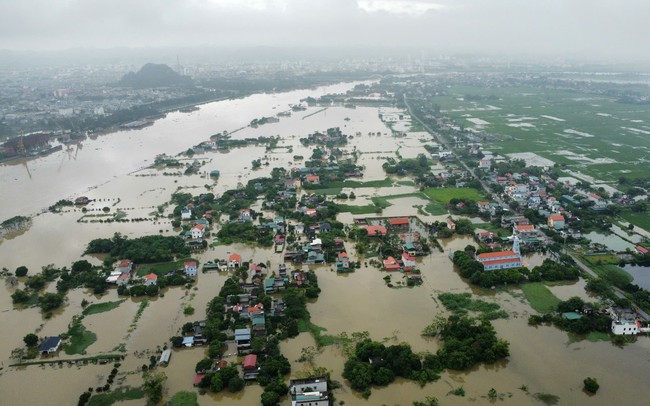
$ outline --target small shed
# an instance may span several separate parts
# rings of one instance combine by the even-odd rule
[[[195,387],[200,385],[202,381],[206,374],[202,373],[197,373],[194,379],[193,384]]]
[[[171,353],[172,353],[171,349],[167,349],[163,351],[158,361],[158,364],[161,365],[168,365],[169,361],[170,361]]]

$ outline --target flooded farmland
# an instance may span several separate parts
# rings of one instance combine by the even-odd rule
[[[254,177],[268,176],[274,166],[288,168],[301,165],[293,155],[310,156],[311,150],[298,141],[312,132],[338,126],[352,137],[347,147],[361,152],[359,163],[365,166],[364,181],[385,179],[381,166],[387,157],[414,156],[423,151],[422,132],[394,138],[375,107],[342,108],[309,108],[273,123],[232,133],[234,138],[280,135],[280,146],[292,147],[268,152],[262,147],[196,154],[195,159],[205,162],[198,176],[165,176],[162,170],[146,169],[160,153],[175,155],[221,131],[239,129],[257,117],[274,114],[305,97],[349,89],[352,83],[315,89],[264,95],[207,104],[193,113],[173,113],[145,129],[115,133],[85,141],[80,151],[63,151],[38,160],[0,166],[0,185],[22,197],[18,202],[7,193],[0,194],[0,218],[37,213],[58,200],[83,194],[95,200],[85,213],[73,208],[58,214],[45,213],[35,216],[30,230],[0,242],[0,258],[9,270],[25,264],[33,275],[45,264],[67,266],[80,258],[88,241],[118,232],[130,237],[177,234],[168,220],[100,224],[92,214],[101,214],[105,207],[126,213],[127,218],[148,217],[178,189],[196,194],[209,190],[217,195]],[[571,341],[566,333],[549,326],[529,327],[527,317],[535,312],[521,296],[508,291],[475,289],[460,277],[447,255],[475,242],[470,237],[457,237],[440,241],[443,249],[417,260],[425,283],[417,287],[389,288],[383,278],[386,273],[365,265],[350,274],[337,274],[331,266],[313,266],[323,292],[318,299],[308,304],[312,322],[331,335],[367,331],[373,339],[389,343],[408,342],[415,352],[436,352],[440,343],[419,333],[435,316],[448,314],[436,296],[443,292],[472,292],[485,301],[499,303],[510,318],[493,322],[499,336],[510,342],[510,356],[506,361],[461,372],[445,372],[438,381],[422,387],[411,381],[399,380],[385,388],[374,388],[368,400],[351,390],[341,375],[346,357],[336,345],[322,348],[313,363],[332,371],[332,377],[344,386],[335,392],[336,399],[350,405],[408,405],[434,395],[443,404],[486,404],[488,390],[495,388],[506,405],[542,404],[535,394],[550,394],[559,397],[559,404],[646,404],[642,395],[650,369],[650,340],[643,337],[621,349],[608,342]],[[36,404],[48,398],[48,404],[74,404],[85,389],[102,385],[111,370],[109,365],[9,367],[11,350],[21,346],[24,334],[56,335],[66,331],[74,316],[82,313],[82,300],[96,303],[120,300],[114,289],[99,298],[82,289],[72,290],[64,307],[46,320],[37,308],[14,309],[10,296],[14,288],[2,286],[0,324],[5,327],[0,347],[2,404]],[[142,381],[136,371],[187,322],[204,318],[206,304],[218,293],[228,273],[199,273],[196,288],[165,288],[164,296],[149,300],[144,307],[141,299],[127,299],[111,311],[84,317],[83,325],[98,337],[86,350],[88,355],[112,353],[121,345],[125,350],[121,376],[124,385],[138,386]],[[168,396],[180,390],[193,390],[194,365],[206,355],[206,348],[175,349],[166,369]],[[267,249],[238,245],[212,247],[195,256],[201,263],[239,253],[243,259],[270,264],[275,270],[283,257]],[[240,394],[199,395],[199,404],[258,404],[262,388],[251,384]],[[419,215],[427,222],[447,218],[419,214],[416,207],[427,202],[417,197],[392,199],[382,216]],[[310,333],[301,333],[298,337],[281,342],[281,349],[298,372],[307,366],[297,361],[303,348],[316,345]],[[396,185],[390,188],[356,188],[358,206],[368,203],[371,196],[415,193],[416,186]],[[576,295],[587,299],[583,282],[548,287],[562,301]],[[593,399],[582,392],[582,380],[588,376],[597,377],[602,387]],[[535,254],[524,259],[531,267],[542,263],[544,256]],[[269,165],[253,172],[250,161],[263,158]],[[205,175],[214,168],[222,172],[216,183]],[[463,386],[466,397],[449,396],[450,390]],[[182,312],[188,303],[197,310],[191,317]],[[350,223],[355,216],[343,212],[338,219]],[[394,283],[403,277],[398,273],[390,275]],[[229,362],[241,361],[241,357],[227,356]],[[145,404],[142,399],[123,404]],[[96,257],[83,257],[99,265]]]

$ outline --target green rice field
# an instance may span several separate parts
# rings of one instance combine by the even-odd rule
[[[574,171],[605,181],[613,181],[624,175],[630,178],[647,176],[646,168],[650,154],[650,105],[624,104],[605,94],[583,93],[577,91],[520,87],[487,88],[467,86],[451,86],[447,95],[434,97],[430,103],[440,105],[442,112],[454,118],[457,123],[467,128],[480,127],[493,136],[484,143],[484,148],[498,154],[524,153],[531,152]]]

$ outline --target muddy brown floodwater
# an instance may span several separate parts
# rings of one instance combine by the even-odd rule
[[[105,206],[112,213],[123,211],[127,219],[150,218],[175,190],[198,194],[208,190],[218,195],[254,177],[268,176],[274,166],[289,168],[303,165],[293,155],[311,156],[311,151],[298,141],[312,132],[338,126],[351,137],[347,149],[356,149],[365,168],[363,181],[385,179],[381,165],[390,157],[412,157],[421,152],[425,133],[409,133],[403,138],[391,137],[391,131],[379,118],[379,109],[370,107],[321,109],[316,107],[281,118],[279,123],[244,129],[231,135],[236,139],[280,134],[282,148],[267,152],[263,146],[225,152],[199,153],[192,158],[204,163],[198,176],[164,176],[165,170],[147,169],[158,153],[175,155],[221,131],[238,129],[257,117],[273,115],[305,97],[349,89],[353,83],[315,89],[264,95],[206,104],[193,113],[172,113],[145,129],[119,132],[84,141],[83,149],[64,151],[37,160],[0,166],[0,187],[13,193],[0,193],[0,219],[37,213],[60,199],[85,195],[94,200],[83,214],[79,208],[66,208],[59,214],[44,213],[36,216],[30,229],[0,242],[1,265],[11,270],[25,264],[33,275],[44,265],[68,266],[80,258],[89,240],[119,232],[132,238],[150,234],[175,235],[169,219],[120,223],[99,223]],[[447,313],[436,297],[441,292],[472,292],[487,301],[499,303],[511,317],[493,322],[500,337],[509,341],[511,355],[507,361],[462,372],[445,371],[439,381],[422,387],[402,379],[384,388],[374,388],[368,401],[349,388],[341,375],[345,358],[337,346],[322,347],[313,362],[332,371],[332,378],[344,384],[334,395],[348,405],[407,405],[434,395],[444,404],[488,404],[487,392],[494,387],[503,399],[496,402],[513,405],[541,404],[534,394],[551,394],[559,397],[559,404],[605,404],[644,405],[648,394],[645,384],[650,373],[650,342],[645,336],[621,349],[607,342],[571,342],[566,333],[552,327],[529,327],[526,319],[534,312],[517,289],[492,291],[473,288],[460,278],[447,254],[474,243],[470,237],[457,237],[441,241],[443,250],[417,260],[425,282],[419,288],[388,288],[383,279],[386,273],[364,266],[350,274],[338,275],[331,266],[312,267],[318,274],[322,295],[308,305],[312,322],[333,335],[367,330],[373,339],[409,343],[416,352],[435,352],[440,344],[419,334],[434,317]],[[41,336],[63,334],[74,316],[81,313],[83,299],[94,303],[119,300],[114,288],[101,298],[82,290],[70,291],[65,305],[46,320],[37,308],[13,308],[10,295],[15,289],[0,285],[0,325],[4,327],[0,347],[0,404],[15,405],[49,404],[72,405],[86,388],[104,384],[111,366],[51,366],[9,367],[11,350],[22,346],[22,337],[32,331]],[[199,273],[197,289],[171,288],[164,290],[164,297],[152,299],[135,321],[142,299],[128,299],[110,312],[86,316],[83,325],[97,335],[97,340],[87,348],[88,356],[114,352],[123,346],[126,356],[117,379],[121,385],[139,386],[142,381],[137,370],[187,322],[204,318],[206,304],[217,294],[228,273]],[[180,390],[193,390],[194,365],[206,354],[205,348],[174,349],[169,366],[163,369],[167,376],[166,397]],[[266,249],[236,245],[211,248],[196,256],[200,262],[223,258],[236,251],[245,260],[268,263],[274,271],[283,257]],[[239,394],[199,395],[199,404],[258,404],[262,388],[252,384]],[[280,344],[296,372],[309,366],[297,361],[303,348],[316,345],[312,336],[305,332]],[[348,204],[369,205],[371,196],[413,193],[418,189],[403,182],[395,187],[354,189],[357,199]],[[394,198],[381,215],[416,215],[425,201],[416,197]],[[582,282],[548,287],[561,300],[577,295],[588,299]],[[589,375],[597,378],[602,387],[594,398],[582,393],[582,380]],[[525,257],[531,267],[542,263],[544,256],[534,255]],[[250,169],[254,158],[270,163],[255,172]],[[450,396],[450,390],[463,386],[466,397]],[[193,316],[183,315],[183,307],[189,303],[197,310]],[[205,174],[216,168],[222,172],[217,182]],[[446,216],[418,215],[425,221],[444,220]],[[390,123],[397,129],[408,129],[408,120]],[[396,109],[380,109],[384,116],[398,116]],[[350,223],[355,216],[343,212],[338,219]],[[226,355],[228,362],[241,362],[241,357]],[[98,265],[102,260],[96,257],[83,257]],[[123,405],[143,405],[141,399]],[[394,285],[402,274],[392,274]],[[162,207],[164,216],[174,208]],[[60,352],[59,358],[76,357]],[[52,283],[46,290],[55,291]]]

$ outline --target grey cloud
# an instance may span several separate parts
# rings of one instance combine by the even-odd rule
[[[464,52],[590,55],[609,57],[631,57],[645,53],[645,41],[650,35],[649,25],[643,20],[650,14],[650,2],[638,0],[433,0],[257,0],[252,2],[229,0],[73,0],[62,1],[41,0],[0,0],[0,49],[57,49],[74,47],[157,46],[209,45],[252,46],[266,45],[277,46],[414,46],[442,52]],[[410,8],[417,8],[417,12],[404,12]]]

